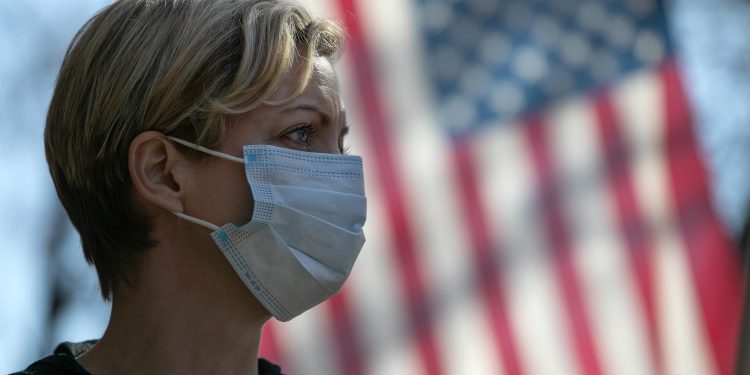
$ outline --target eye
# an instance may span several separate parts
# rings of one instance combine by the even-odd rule
[[[311,143],[311,139],[315,132],[315,127],[311,124],[302,124],[292,129],[288,132],[284,134],[285,137],[296,143],[303,145],[309,146]]]

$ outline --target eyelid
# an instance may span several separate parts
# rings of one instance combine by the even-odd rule
[[[296,125],[295,125],[285,131],[282,135],[282,137],[291,138],[290,136],[296,132],[303,130],[307,130],[307,138],[313,137],[317,130],[315,124],[311,123],[301,123]],[[294,139],[290,139],[291,141],[302,145],[309,146],[310,144],[309,139],[307,143],[303,143]]]
[[[301,129],[309,128],[313,128],[316,126],[312,123],[306,122],[302,123],[300,123],[293,125],[285,130],[281,135],[283,136],[289,134],[293,133]]]

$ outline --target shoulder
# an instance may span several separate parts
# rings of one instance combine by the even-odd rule
[[[57,346],[53,354],[37,361],[28,366],[26,369],[10,375],[91,375],[74,358],[84,352],[94,345],[95,340],[78,343],[63,343]]]
[[[75,358],[89,349],[96,343],[96,339],[79,343],[70,343],[66,342],[58,345],[53,354],[37,361],[28,366],[25,370],[11,374],[9,375],[92,375],[77,362]],[[258,375],[284,375],[279,366],[261,357],[258,361]]]
[[[263,358],[258,358],[258,375],[285,375],[281,371],[281,367]]]

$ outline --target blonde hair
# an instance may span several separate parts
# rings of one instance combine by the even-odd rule
[[[80,234],[85,258],[97,268],[103,297],[108,300],[119,281],[128,282],[127,271],[132,268],[137,253],[152,246],[149,219],[137,211],[132,203],[127,158],[130,143],[141,132],[153,130],[178,137],[209,148],[217,147],[232,116],[244,113],[264,103],[277,104],[268,100],[285,75],[298,63],[302,68],[302,79],[289,100],[303,91],[311,74],[313,57],[323,56],[336,60],[343,44],[342,30],[332,21],[313,19],[302,7],[283,1],[255,0],[120,0],[103,9],[85,24],[74,38],[65,56],[49,109],[44,136],[46,156],[58,196]]]

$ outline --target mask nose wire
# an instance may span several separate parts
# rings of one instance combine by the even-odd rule
[[[226,154],[200,146],[184,140],[170,136],[166,136],[171,140],[182,145],[208,154],[214,156],[239,163],[244,164],[244,159]],[[200,219],[178,212],[171,212],[178,217],[196,224],[200,225],[213,231],[217,231],[221,229],[219,226],[204,220]]]

